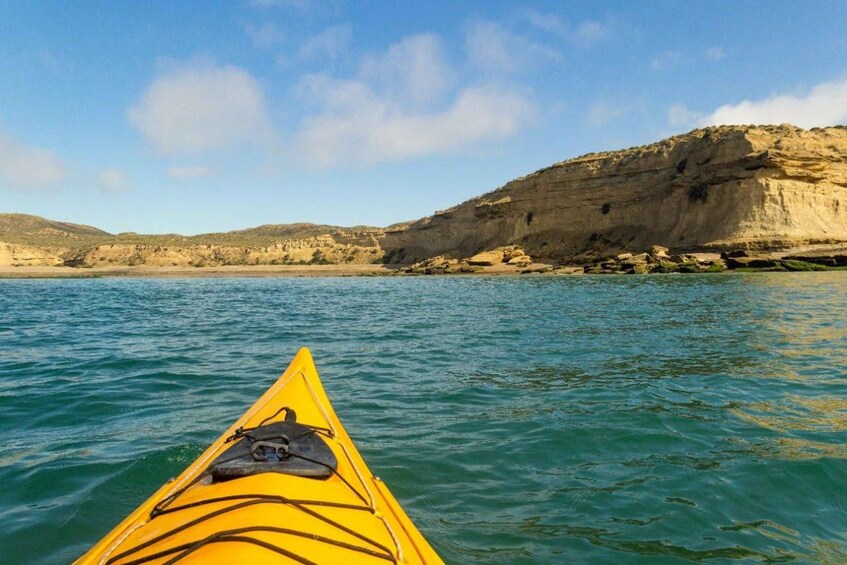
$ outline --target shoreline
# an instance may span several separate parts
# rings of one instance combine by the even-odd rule
[[[344,276],[386,276],[394,272],[396,267],[368,264],[347,264],[343,265],[273,265],[198,267],[173,267],[129,266],[94,268],[34,266],[20,266],[16,267],[0,266],[0,279],[94,278],[228,278],[251,277],[321,277]]]
[[[114,266],[98,268],[85,268],[61,266],[0,266],[0,279],[106,278],[299,278],[401,276],[407,277],[432,276],[405,272],[408,265],[361,264],[337,264],[317,265],[268,265],[193,267],[181,266]],[[476,272],[452,275],[491,276],[520,275],[523,268],[503,264],[479,268]],[[546,264],[534,264],[539,269],[551,268]]]
[[[410,273],[403,270],[409,266],[402,265],[347,264],[333,265],[281,265],[186,267],[119,266],[99,268],[84,268],[60,266],[0,266],[0,280],[27,279],[57,279],[70,278],[79,279],[102,278],[308,278],[397,276],[401,277],[436,276],[446,276],[420,273]],[[613,273],[584,273],[579,267],[554,268],[546,264],[533,264],[531,273],[525,269],[503,264],[480,268],[473,272],[447,274],[447,276],[489,276],[589,276],[593,275],[608,276]],[[768,272],[783,272],[770,269],[750,268],[737,268],[708,274],[720,274]],[[847,271],[847,267],[819,269],[825,271]],[[656,272],[647,274],[682,274]],[[627,273],[614,273],[621,276]]]

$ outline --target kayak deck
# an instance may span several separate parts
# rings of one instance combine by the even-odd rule
[[[302,348],[284,374],[253,406],[178,477],[160,489],[80,559],[78,563],[124,564],[192,562],[331,563],[347,562],[442,563],[380,479],[372,475],[335,414],[317,375],[310,353]],[[230,474],[231,453],[247,454],[247,469],[259,468],[257,473],[220,480],[221,469]],[[264,472],[264,467],[299,460],[304,476],[282,472]],[[291,438],[269,439],[278,430],[306,430]],[[321,460],[317,454],[320,442],[329,448]],[[238,464],[235,473],[244,472]]]

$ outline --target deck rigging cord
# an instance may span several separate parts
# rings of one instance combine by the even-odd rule
[[[203,547],[213,543],[236,542],[260,546],[301,563],[313,563],[306,558],[278,545],[243,534],[251,532],[267,532],[302,537],[397,563],[398,559],[388,547],[310,508],[314,506],[364,511],[376,515],[376,508],[331,464],[305,456],[290,449],[292,444],[310,434],[324,435],[330,439],[335,439],[334,429],[304,424],[297,424],[308,429],[293,437],[275,433],[273,438],[281,441],[268,441],[268,438],[259,439],[253,434],[285,411],[284,423],[296,423],[296,411],[284,406],[254,427],[239,427],[224,443],[246,441],[250,443],[250,454],[254,461],[265,462],[274,457],[281,463],[294,457],[325,468],[333,475],[339,478],[364,504],[360,505],[320,500],[293,499],[281,495],[243,494],[211,498],[176,506],[171,505],[190,488],[205,479],[210,478],[214,467],[243,458],[241,453],[229,458],[217,458],[192,480],[155,504],[149,514],[149,521],[162,515],[216,503],[241,501],[206,513],[194,519],[110,557],[105,563],[111,565],[196,525],[224,514],[257,504],[282,504],[296,509],[371,546],[365,547],[304,531],[270,526],[252,526],[218,531],[203,538],[128,561],[123,561],[124,565],[147,563],[177,553],[165,563],[175,563]],[[361,481],[361,476],[353,464],[355,472]],[[350,460],[345,448],[341,444],[342,450]],[[394,534],[389,527],[388,531],[394,539]]]

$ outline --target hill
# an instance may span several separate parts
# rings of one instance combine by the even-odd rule
[[[103,240],[113,236],[107,232],[90,226],[50,220],[38,216],[22,214],[0,214],[0,241],[25,245],[51,247],[65,247],[79,244],[83,245]]]
[[[37,216],[18,214],[0,214],[0,266],[30,265],[41,266],[64,265],[82,267],[114,265],[189,266],[328,263],[377,263],[383,256],[377,240],[384,234],[381,229],[362,226],[351,228],[306,223],[267,225],[235,231],[187,236],[176,234],[142,234],[127,232],[114,235],[93,227],[45,219]]]

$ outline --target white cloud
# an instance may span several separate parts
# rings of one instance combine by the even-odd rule
[[[176,166],[168,168],[167,174],[170,178],[180,180],[188,180],[210,176],[212,172],[208,167],[202,166]]]
[[[258,49],[269,49],[283,41],[284,36],[278,28],[273,22],[266,22],[259,25],[251,24],[245,24],[244,28],[254,46]]]
[[[129,188],[129,182],[126,173],[122,170],[118,168],[108,168],[99,172],[99,173],[96,177],[96,182],[101,189],[108,191],[116,192],[126,190]]]
[[[300,83],[301,96],[314,105],[317,113],[302,121],[293,143],[301,161],[320,168],[344,164],[374,164],[378,162],[460,150],[488,140],[501,139],[515,134],[534,120],[537,112],[535,104],[519,89],[503,86],[464,85],[456,91],[451,87],[456,76],[445,59],[440,38],[428,33],[405,38],[382,53],[363,57],[356,76],[349,79],[339,79],[325,74],[309,76]]]
[[[515,34],[500,23],[488,21],[476,21],[468,28],[465,45],[468,58],[471,63],[483,69],[490,71],[511,72],[516,71],[540,59],[556,60],[561,58],[561,54],[554,49],[529,40],[522,36]]]
[[[350,25],[344,24],[330,27],[319,34],[307,38],[301,46],[299,52],[301,57],[305,59],[311,59],[324,58],[332,60],[337,59],[348,50],[352,40],[352,29]]]
[[[67,168],[65,163],[53,152],[43,148],[27,145],[0,131],[0,180],[11,188],[27,189],[53,186],[61,182],[67,176]]]
[[[265,141],[269,138],[271,130],[261,89],[257,81],[246,71],[237,67],[205,64],[183,66],[159,76],[146,90],[137,104],[128,110],[129,121],[160,151],[166,154],[194,154],[209,150]]]
[[[619,105],[615,105],[605,101],[598,101],[590,108],[586,116],[586,123],[592,127],[599,127],[625,114],[626,108]]]
[[[405,114],[396,112],[389,104],[365,93],[355,110],[341,115],[323,115],[305,120],[297,144],[304,158],[309,159],[316,167],[327,167],[343,163],[356,163],[373,164],[380,161],[393,160],[428,154],[443,153],[462,149],[481,141],[504,138],[514,134],[534,120],[536,113],[535,106],[519,93],[493,88],[466,88],[459,92],[454,102],[443,112],[420,114]]]
[[[822,83],[815,86],[804,95],[775,94],[760,100],[746,100],[736,104],[728,104],[720,107],[713,112],[699,120],[698,125],[702,126],[728,124],[772,124],[789,123],[806,128],[833,125],[845,122],[847,118],[847,79],[839,81]]]

